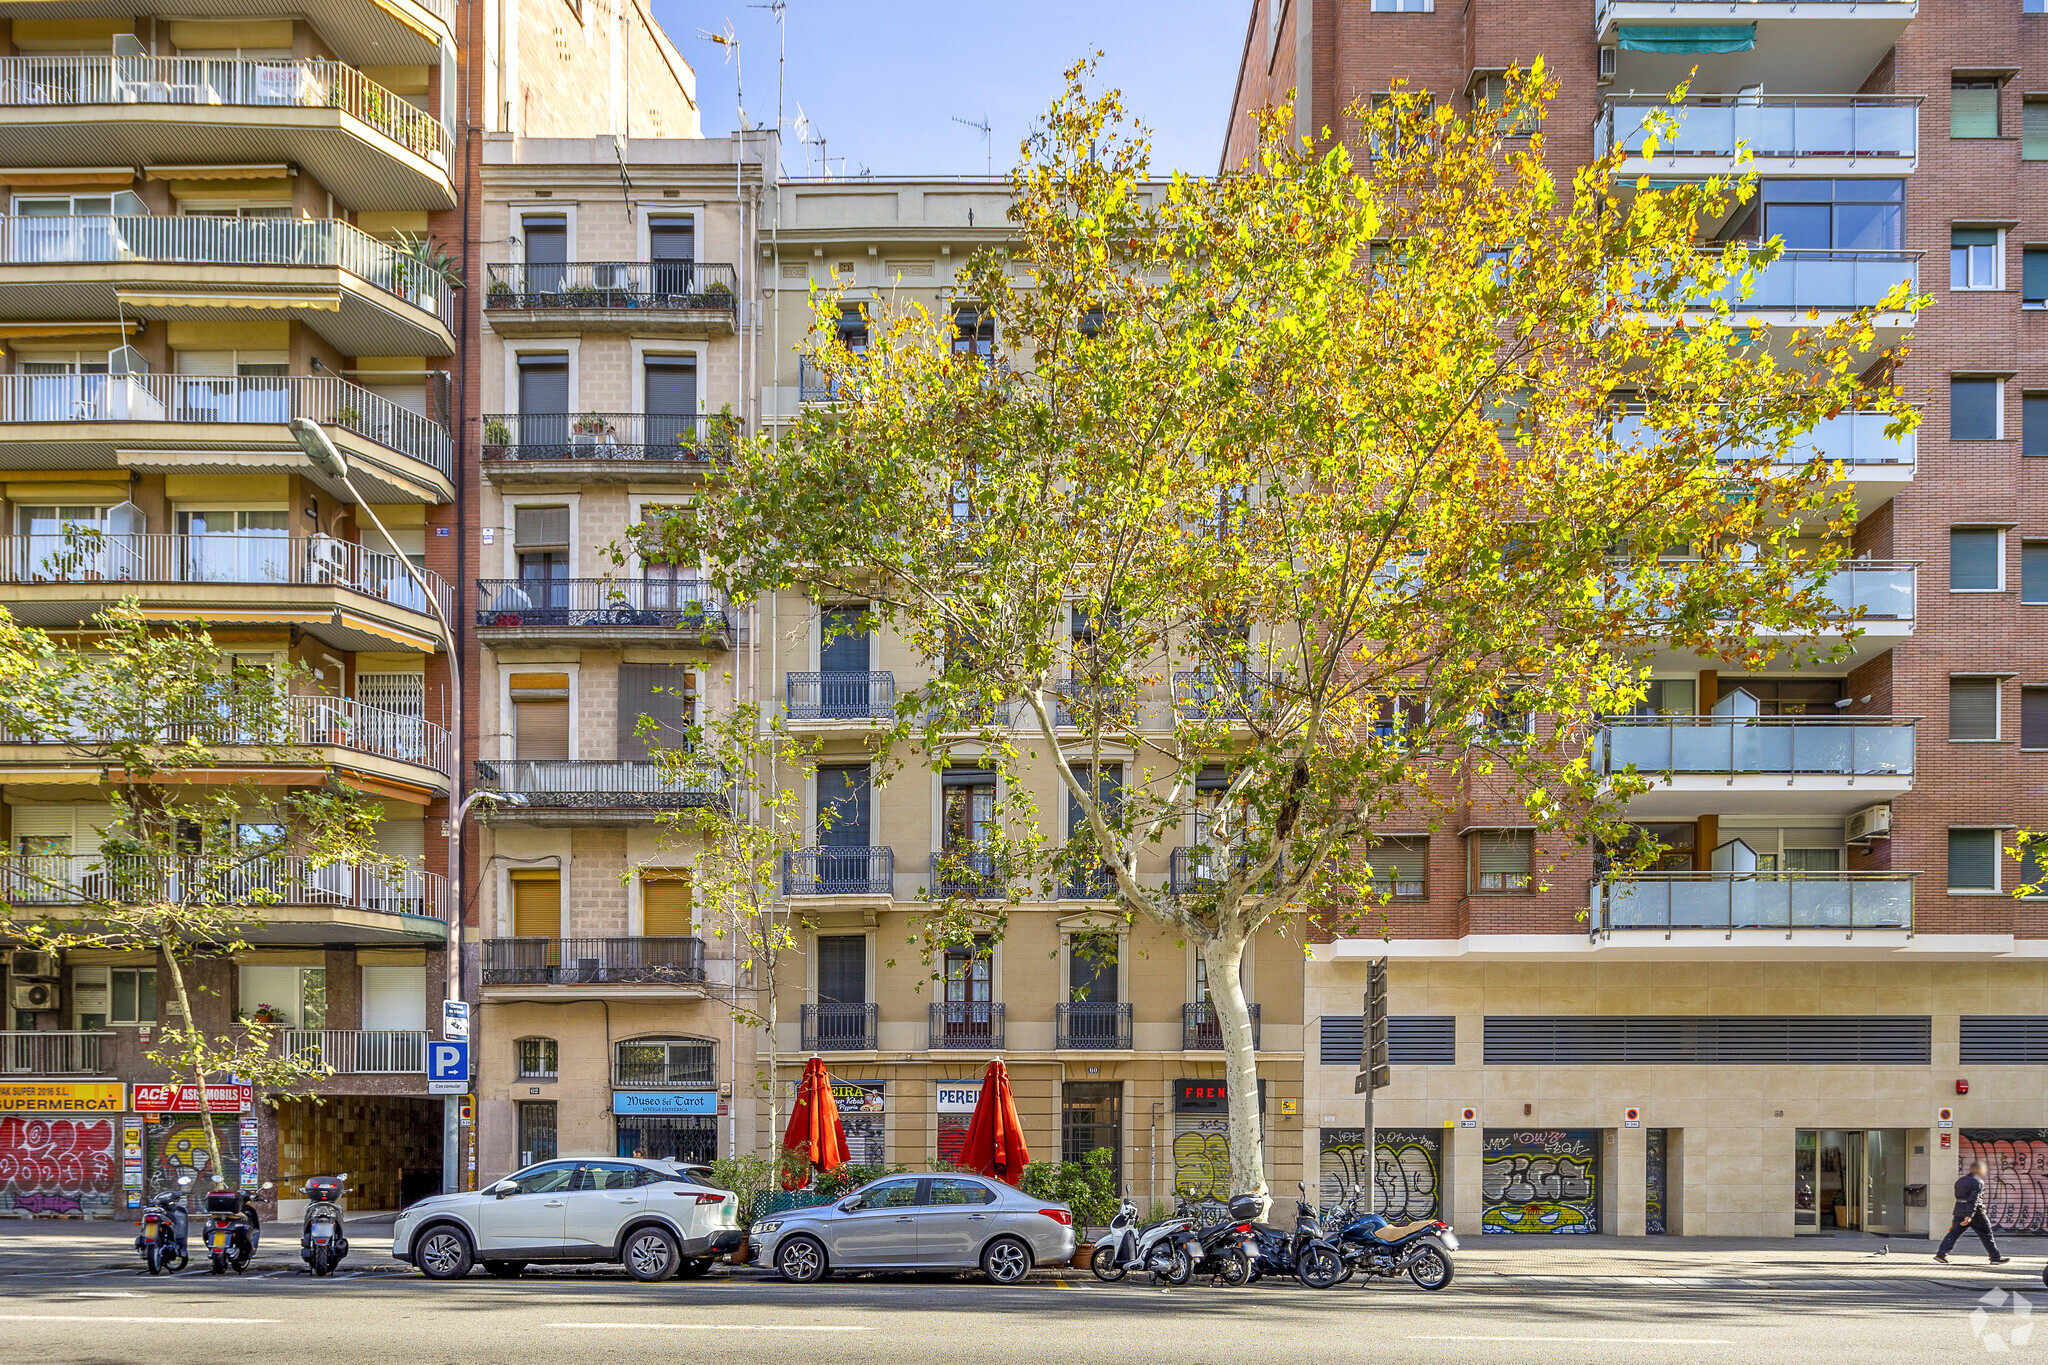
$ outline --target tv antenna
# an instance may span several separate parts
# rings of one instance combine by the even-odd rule
[[[740,61],[740,43],[728,18],[724,33],[717,33],[699,28],[697,34],[700,39],[717,44],[725,49],[724,58],[735,65],[736,84],[735,89],[736,105],[741,129],[745,131],[747,120],[744,111],[743,86],[743,67]]]
[[[778,157],[780,153],[780,138],[783,132],[785,74],[786,60],[786,0],[770,0],[770,3],[749,3],[747,8],[771,11],[778,25],[778,65],[776,130],[778,134]]]
[[[969,120],[959,116],[952,116],[952,121],[977,130],[981,133],[984,144],[986,167],[986,174],[992,176],[992,127],[985,112],[983,118],[978,122]]]

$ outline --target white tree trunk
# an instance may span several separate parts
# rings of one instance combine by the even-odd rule
[[[775,973],[769,970],[766,975],[766,1059],[765,1072],[767,1079],[768,1103],[768,1150],[771,1161],[776,1158],[783,1137],[779,1121],[779,1105],[777,1031],[778,1009]]]
[[[1224,1047],[1229,1110],[1228,1123],[1230,1195],[1253,1194],[1265,1202],[1269,1197],[1263,1165],[1256,1054],[1249,1010],[1240,975],[1244,946],[1243,935],[1231,929],[1200,944],[1209,990],[1220,1023]]]

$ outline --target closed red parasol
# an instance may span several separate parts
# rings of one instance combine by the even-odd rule
[[[845,1165],[848,1159],[846,1143],[823,1059],[814,1056],[807,1062],[783,1143],[785,1149],[803,1152],[813,1168],[829,1173]],[[807,1174],[793,1182],[789,1175],[783,1177],[784,1188],[805,1188],[810,1182]]]
[[[981,1090],[957,1163],[981,1174],[1013,1184],[1018,1183],[1030,1158],[1004,1063],[999,1059],[990,1062],[983,1078]]]

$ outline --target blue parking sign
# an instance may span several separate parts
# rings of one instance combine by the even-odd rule
[[[430,1084],[456,1082],[466,1086],[470,1073],[468,1040],[459,1039],[428,1042],[428,1077]]]

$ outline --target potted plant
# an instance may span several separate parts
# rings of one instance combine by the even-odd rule
[[[343,405],[333,410],[330,419],[333,424],[350,427],[357,425],[361,422],[361,414],[358,409],[348,405]]]
[[[276,1025],[284,1022],[283,1012],[277,1007],[269,1004],[258,1004],[250,1014],[251,1022],[267,1025]]]
[[[503,419],[491,418],[485,420],[483,427],[483,442],[488,456],[492,451],[501,457],[505,447],[511,444],[511,437],[508,424]]]
[[[603,415],[596,413],[585,413],[574,420],[571,427],[571,445],[596,445],[615,431]]]
[[[587,308],[599,306],[603,299],[603,292],[594,286],[586,284],[573,284],[564,291],[568,307]]]
[[[735,299],[732,289],[721,280],[713,280],[704,287],[701,296],[705,308],[731,310],[735,309]]]
[[[492,281],[487,290],[487,307],[513,307],[514,291],[509,282],[502,279],[497,279]]]
[[[426,311],[437,312],[440,290],[461,290],[463,284],[453,256],[431,239],[401,232],[396,235],[394,249],[397,259],[393,285],[402,293],[411,288],[416,304]]]

